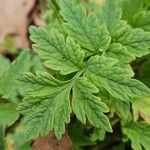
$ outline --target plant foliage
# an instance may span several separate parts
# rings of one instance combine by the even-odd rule
[[[71,135],[73,142],[77,142],[76,149],[80,149],[80,146],[90,145],[94,145],[94,142],[104,140],[106,132],[112,133],[116,117],[120,123],[123,136],[131,141],[131,145],[134,150],[141,150],[143,146],[147,150],[150,146],[149,137],[150,139],[150,130],[149,121],[143,117],[143,121],[138,120],[139,116],[134,112],[139,111],[143,114],[147,113],[141,108],[144,107],[145,99],[150,97],[150,89],[145,85],[141,81],[147,82],[148,77],[144,79],[139,76],[140,81],[135,79],[134,71],[131,65],[135,60],[150,53],[150,16],[149,7],[145,1],[141,0],[106,0],[105,4],[88,11],[84,4],[79,4],[74,0],[62,0],[58,1],[50,1],[53,8],[59,19],[59,26],[51,25],[48,27],[30,27],[30,38],[33,43],[32,47],[38,55],[47,69],[35,69],[35,71],[31,71],[34,65],[30,63],[32,59],[27,51],[23,52],[16,61],[11,64],[5,60],[6,67],[9,64],[8,69],[2,68],[3,79],[1,80],[0,91],[4,98],[9,98],[10,102],[15,99],[18,91],[23,91],[23,99],[17,109],[24,117],[23,123],[26,137],[30,140],[35,139],[39,136],[46,136],[52,130],[59,140],[67,129],[76,130],[83,136],[83,142],[79,141],[72,131]],[[88,125],[93,132],[90,139],[84,137],[84,132],[74,126],[70,128],[67,127],[75,116],[78,121],[84,125],[86,130]],[[13,116],[2,122],[10,124],[19,117],[15,111]],[[2,109],[10,106],[6,104]],[[133,117],[132,115],[131,106],[133,109]],[[14,77],[12,82],[8,82]],[[132,9],[133,5],[137,6]],[[35,73],[36,70],[40,71]]]

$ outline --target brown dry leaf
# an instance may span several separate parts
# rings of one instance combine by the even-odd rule
[[[35,4],[35,0],[0,0],[0,50],[4,50],[1,48],[3,48],[2,46],[4,42],[4,38],[9,35],[15,37],[15,47],[17,48],[21,48],[27,45],[28,41],[27,40],[27,32],[28,28],[29,20],[28,16],[30,12],[34,6]]]
[[[33,145],[33,150],[71,150],[72,148],[72,143],[68,135],[66,134],[64,134],[61,140],[57,140],[54,134],[54,133],[51,132],[49,135],[50,136],[38,138],[37,141],[36,139]]]

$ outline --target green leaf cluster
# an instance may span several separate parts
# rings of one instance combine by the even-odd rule
[[[150,15],[149,4],[150,4],[149,0],[121,0],[121,2],[123,13],[123,19],[127,20],[130,25],[135,28],[141,28],[145,30],[146,31],[150,31]],[[137,6],[135,7],[132,6]]]
[[[148,140],[149,136],[146,132],[147,126],[138,122],[134,122],[130,113],[130,106],[136,98],[150,97],[150,89],[139,81],[133,78],[134,74],[130,64],[134,60],[139,57],[149,54],[150,44],[150,32],[145,31],[141,28],[135,29],[129,25],[127,21],[124,20],[128,14],[125,15],[117,0],[106,0],[106,3],[93,11],[88,13],[84,6],[69,0],[61,0],[59,3],[59,8],[58,12],[61,17],[61,22],[60,24],[64,32],[61,32],[62,30],[57,30],[57,28],[35,27],[30,28],[31,39],[34,43],[32,47],[42,60],[48,71],[39,71],[35,73],[24,73],[17,77],[18,86],[22,87],[26,90],[26,94],[19,106],[17,110],[24,115],[24,124],[26,135],[29,139],[35,139],[40,135],[45,136],[51,131],[53,131],[58,139],[60,139],[64,133],[73,116],[76,116],[77,119],[84,124],[94,127],[98,132],[93,135],[93,139],[102,139],[97,137],[100,131],[112,132],[112,126],[110,122],[108,113],[115,109],[122,123],[123,133],[132,141],[132,146],[135,150],[140,149],[141,144],[146,150],[148,150],[149,141]],[[144,128],[144,139],[137,141],[134,135],[142,137],[141,128]]]

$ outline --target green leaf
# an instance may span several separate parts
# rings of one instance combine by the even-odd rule
[[[59,7],[56,1],[54,0],[48,0],[48,1],[55,13],[59,16]]]
[[[137,80],[133,79],[130,78],[128,73],[126,72],[129,72],[119,67],[113,67],[113,62],[110,61],[112,60],[111,58],[107,58],[100,56],[94,56],[96,57],[91,57],[91,58],[88,63],[88,67],[85,73],[85,77],[90,80],[90,81],[96,85],[100,85],[104,87],[112,96],[118,99],[120,99],[124,101],[128,100],[129,101],[132,99],[130,98],[138,97],[149,96],[150,95],[150,91],[147,87]]]
[[[4,103],[0,104],[0,124],[9,125],[9,126],[13,124],[19,117],[19,113],[16,111],[16,107],[15,107],[12,105],[8,103],[9,104],[2,104]]]
[[[63,36],[57,30],[53,29],[50,30],[50,31],[44,28],[30,27],[31,39],[32,41],[36,43],[36,44],[33,45],[33,49],[39,54],[41,58],[45,60],[45,65],[50,68],[56,70],[60,70],[60,73],[63,74],[67,74],[78,71],[83,66],[84,52],[81,50],[79,45],[75,44],[74,40],[72,38],[68,37],[67,36],[66,42]]]
[[[144,97],[146,98],[134,99],[132,104],[133,114],[134,120],[138,120],[140,118],[138,117],[142,117],[145,121],[145,122],[150,123],[150,108],[149,110],[150,106],[150,97]]]
[[[150,47],[150,34],[149,32],[145,32],[141,29],[133,29],[130,27],[126,25],[125,24],[125,22],[121,22],[119,27],[117,28],[124,28],[119,31],[117,31],[115,37],[114,36],[115,42],[120,43],[127,48],[128,51],[132,54],[137,57],[140,57],[146,55],[150,53],[149,49]],[[125,25],[127,27],[124,27]]]
[[[10,63],[9,59],[5,58],[7,57],[1,56],[0,57],[0,77],[9,67]]]
[[[123,119],[127,120],[128,117],[130,113],[130,103],[125,101],[122,101],[118,99],[116,99],[112,97],[111,96],[111,100],[110,104],[111,102],[110,107],[113,109],[115,109],[115,111],[121,119]]]
[[[91,141],[103,141],[105,137],[105,131],[101,129],[95,129],[93,135],[92,133],[90,139],[91,137]]]
[[[145,32],[141,29],[132,29],[125,21],[121,20],[121,10],[119,6],[118,8],[118,1],[116,0],[107,0],[105,4],[102,6],[100,10],[97,14],[98,18],[104,22],[107,27],[107,28],[110,33],[112,40],[112,42],[119,43],[123,46],[126,47],[127,51],[134,55],[136,57],[140,57],[145,55],[149,53],[150,43],[150,33]]]
[[[34,43],[33,48],[49,69],[44,71],[52,70],[50,74],[45,72],[37,72],[35,75],[31,73],[25,73],[18,77],[18,86],[23,88],[26,93],[23,101],[19,104],[18,111],[24,115],[24,128],[27,139],[34,139],[40,136],[46,136],[50,132],[54,132],[57,138],[60,139],[65,132],[65,126],[69,123],[71,117],[71,124],[78,120],[84,124],[82,130],[75,130],[72,140],[76,142],[73,146],[77,149],[79,149],[83,146],[93,144],[93,142],[89,143],[89,133],[84,130],[86,128],[90,129],[90,134],[94,127],[97,131],[93,135],[94,140],[100,139],[101,130],[112,132],[112,129],[108,118],[105,113],[110,112],[106,105],[111,101],[110,109],[115,109],[116,113],[120,118],[114,118],[111,125],[115,125],[121,118],[121,122],[128,122],[132,120],[132,116],[130,113],[130,102],[136,99],[150,96],[150,89],[140,82],[133,78],[135,73],[129,64],[137,57],[144,56],[150,52],[150,33],[145,31],[142,29],[134,29],[123,20],[121,8],[119,7],[118,0],[106,0],[106,2],[100,9],[98,13],[94,12],[93,7],[86,6],[87,10],[83,7],[74,2],[75,0],[63,0],[58,1],[60,12],[62,19],[58,26],[53,25],[54,28],[51,29],[52,26],[39,28],[35,27],[30,27],[31,39]],[[140,129],[142,125],[144,129],[148,127],[144,124],[140,123],[131,123],[131,128],[129,134],[125,132],[130,139],[130,133],[135,135],[134,125],[137,126],[136,131],[136,135]],[[36,63],[36,60],[35,63],[31,62],[31,69],[34,73],[37,69],[33,69]],[[129,123],[123,126],[123,130],[128,130],[128,127]],[[55,79],[51,74],[55,72]],[[136,140],[137,134],[132,140]],[[92,12],[88,9],[92,8]],[[137,145],[138,149],[140,144]]]
[[[32,57],[31,64],[31,72],[35,73],[37,71],[44,71],[44,66],[41,61],[40,57],[39,57],[35,55],[35,56]]]
[[[150,144],[150,139],[149,141],[150,133],[150,126],[148,124],[135,122],[132,122],[128,124],[124,127],[123,126],[123,131],[131,141],[131,145],[134,150],[142,150],[144,148],[145,150],[149,150]]]
[[[145,31],[149,31],[150,33],[150,11],[141,11],[141,12],[134,16],[134,18],[132,26],[137,28],[141,28],[145,30]]]
[[[71,110],[69,96],[70,90],[70,86],[69,82],[62,82],[54,78],[49,74],[44,72],[37,72],[36,76],[30,73],[27,73],[19,77],[18,78],[18,79],[22,85],[28,92],[27,96],[23,99],[23,102],[19,105],[18,110],[25,115],[24,124],[26,132],[26,137],[29,139],[37,138],[38,134],[42,136],[46,136],[47,135],[49,131],[54,131],[58,139],[60,139],[62,135],[65,131],[65,123],[69,123],[70,121],[70,116]]]
[[[130,64],[122,63],[123,62],[119,62],[115,64],[114,67],[118,67],[124,69],[122,70],[126,70],[124,71],[127,76],[130,77],[134,77],[134,73],[135,74],[132,67],[131,68]]]
[[[106,2],[102,6],[99,11],[98,14],[98,18],[104,22],[107,28],[110,33],[116,32],[116,31],[118,24],[119,23],[122,16],[122,12],[120,7],[119,9],[119,5],[117,0],[106,0]]]
[[[94,12],[88,15],[87,14],[85,8],[79,5],[75,6],[75,3],[69,0],[61,0],[60,2],[61,10],[60,12],[63,18],[67,23],[65,23],[65,31],[72,37],[80,44],[82,48],[86,49],[87,52],[89,52],[85,55],[96,53],[97,53],[100,51],[105,50],[109,47],[110,39],[109,33],[108,32],[104,25],[98,20]]]
[[[109,100],[110,99],[110,95],[107,90],[103,88],[104,87],[98,84],[95,86],[99,89],[98,96],[103,100]]]
[[[112,132],[112,129],[108,119],[103,113],[109,112],[109,110],[105,103],[101,102],[101,100],[100,98],[93,95],[91,94],[93,93],[97,93],[98,91],[98,90],[92,83],[88,82],[86,78],[78,78],[75,83],[73,87],[73,105],[72,103],[73,110],[77,117],[81,122],[85,124],[86,122],[86,117],[90,123],[94,126],[98,128],[100,128],[110,132]]]
[[[72,104],[73,110],[78,118],[81,122],[86,123],[86,117],[90,123],[97,128],[101,128],[105,130],[110,132],[112,131],[111,126],[107,117],[103,113],[107,112],[109,111],[106,105],[101,101],[99,97],[93,95],[92,93],[98,92],[98,90],[93,84],[89,82],[83,77],[75,78],[69,81],[64,81],[62,82],[52,77],[50,74],[42,72],[37,72],[36,76],[30,73],[27,73],[18,77],[17,79],[24,89],[26,89],[27,93],[21,104],[19,105],[18,110],[25,116],[24,123],[27,137],[30,139],[35,138],[39,135],[47,135],[49,131],[54,131],[57,137],[57,138],[61,138],[62,135],[65,131],[65,123],[69,123],[71,110],[69,97],[71,88],[73,88],[73,100]]]
[[[135,58],[132,54],[128,52],[126,47],[123,46],[119,43],[112,43],[106,53],[107,56],[110,57],[114,58],[124,63],[128,63],[134,60]]]
[[[124,0],[121,2],[121,6],[123,11],[123,19],[127,20],[127,21],[132,27],[137,28],[141,28],[145,30],[146,31],[150,31],[150,11],[145,9],[147,8],[145,7],[144,6],[144,0]],[[132,7],[135,6],[137,7]]]
[[[122,4],[121,2],[123,13],[123,19],[127,20],[129,24],[132,24],[133,23],[133,19],[136,14],[142,10],[143,10],[143,0],[122,0]]]
[[[3,77],[0,81],[0,89],[1,93],[3,96],[3,98],[9,99],[10,101],[14,100],[12,101],[16,102],[16,96],[18,92],[19,88],[19,87],[16,82],[14,78],[20,74],[24,72],[25,72],[29,71],[30,67],[30,62],[31,58],[29,53],[26,49],[25,51],[22,51],[15,61],[11,64],[9,68],[3,73]]]
[[[11,54],[16,54],[17,53],[16,42],[15,44],[16,40],[16,37],[8,34],[9,35],[5,35],[3,39],[3,42],[2,42],[0,51],[4,50],[8,50],[6,51],[9,52]]]

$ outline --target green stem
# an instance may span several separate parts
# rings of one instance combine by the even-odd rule
[[[76,80],[77,79],[85,72],[85,68],[84,68],[81,70],[71,79],[72,81],[71,88],[73,86]]]
[[[85,69],[83,69],[79,71],[73,78],[73,79],[77,79],[78,78],[85,72]]]
[[[60,9],[56,1],[57,0],[48,0],[48,1],[50,4],[52,8],[59,18],[62,19],[62,17],[61,17],[59,12],[60,10]]]

